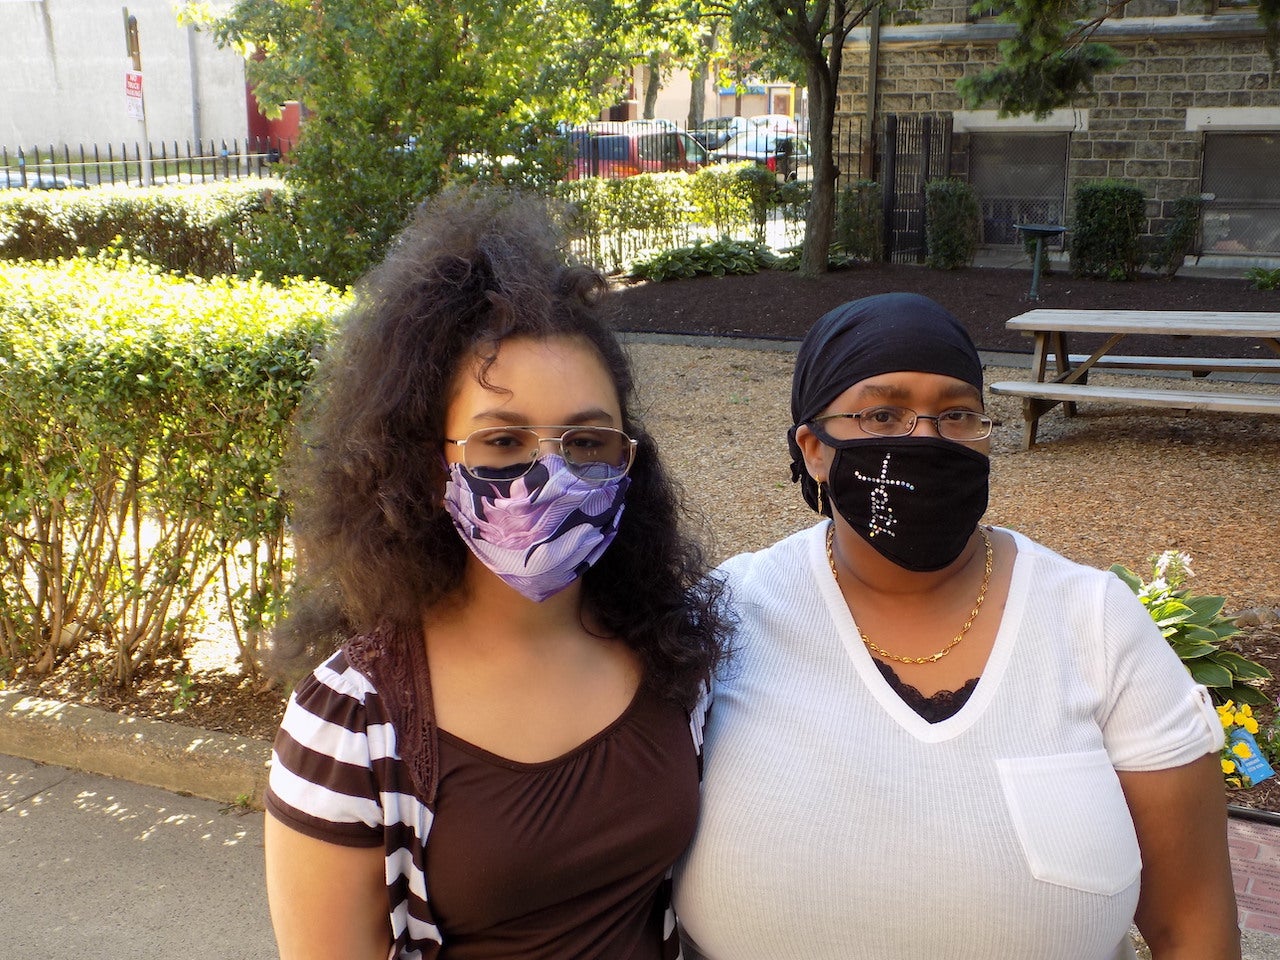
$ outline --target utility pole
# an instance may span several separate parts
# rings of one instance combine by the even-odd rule
[[[126,51],[131,63],[131,70],[126,72],[126,109],[129,115],[141,123],[143,152],[141,156],[142,180],[147,187],[153,185],[152,168],[143,89],[140,44],[137,18],[130,15],[127,7],[122,7],[126,44]]]

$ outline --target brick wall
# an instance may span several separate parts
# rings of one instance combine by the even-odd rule
[[[1171,0],[1144,0],[1139,8],[1131,4],[1130,19],[1111,24],[1120,34],[1100,37],[1115,47],[1127,61],[1113,72],[1098,76],[1093,94],[1082,97],[1077,106],[1088,111],[1088,129],[1072,133],[1068,169],[1068,196],[1080,180],[1113,176],[1135,181],[1147,192],[1153,232],[1159,232],[1177,196],[1200,192],[1201,131],[1186,129],[1187,110],[1229,107],[1280,107],[1280,74],[1272,75],[1261,36],[1208,35],[1180,37],[1133,22],[1133,12],[1159,18],[1175,13],[1194,14],[1191,29],[1204,24],[1202,0],[1179,0],[1180,11]],[[955,90],[956,81],[995,62],[996,52],[990,24],[964,26],[965,4],[942,3],[921,12],[923,24],[955,24],[937,29],[938,38],[921,39],[923,28],[886,28],[882,33],[879,62],[877,115],[965,110]],[[866,116],[868,47],[864,39],[847,45],[836,112]],[[967,174],[968,137],[960,133],[954,139],[953,174]]]

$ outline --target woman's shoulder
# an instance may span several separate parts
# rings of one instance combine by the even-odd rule
[[[1111,581],[1119,582],[1118,578],[1108,570],[1090,566],[1068,557],[1048,546],[1030,538],[1020,532],[1005,528],[995,527],[994,529],[1011,537],[1016,545],[1018,561],[1034,566],[1034,582],[1038,587],[1050,584],[1059,585],[1063,583],[1073,582],[1083,585],[1101,586]]]
[[[770,575],[770,572],[780,567],[791,569],[813,548],[813,542],[824,537],[827,524],[825,520],[808,528],[793,533],[769,546],[757,551],[744,552],[728,558],[715,571],[729,583]]]

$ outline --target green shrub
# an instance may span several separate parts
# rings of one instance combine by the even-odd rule
[[[570,207],[568,227],[578,256],[608,273],[620,272],[629,265],[666,250],[674,250],[687,246],[696,228],[705,228],[721,236],[753,230],[757,242],[762,242],[769,213],[780,203],[807,202],[807,193],[798,201],[801,190],[780,188],[771,172],[751,163],[709,166],[694,173],[643,174],[620,179],[590,178],[560,183],[553,188],[554,195]]]
[[[1226,601],[1220,596],[1194,596],[1184,584],[1191,575],[1190,557],[1177,551],[1167,551],[1151,560],[1153,576],[1146,583],[1132,571],[1119,564],[1110,567],[1136,594],[1196,682],[1206,686],[1217,705],[1231,701],[1237,704],[1259,705],[1267,702],[1265,695],[1249,682],[1272,676],[1265,667],[1234,652],[1221,649],[1220,643],[1240,631],[1233,622],[1220,614]]]
[[[877,262],[883,259],[883,216],[881,187],[873,181],[858,180],[840,190],[837,195],[833,233],[833,255],[845,261]]]
[[[621,272],[630,261],[658,250],[674,248],[687,239],[689,212],[692,205],[689,194],[689,175],[682,173],[640,174],[622,179],[590,178],[556,184],[555,195],[572,207],[571,234],[579,246],[578,255],[608,273]]]
[[[926,186],[926,264],[936,269],[955,269],[970,265],[977,250],[981,220],[980,210],[976,194],[970,184],[958,179],[950,178],[929,181]]]
[[[233,625],[246,668],[254,669],[257,646],[289,570],[279,467],[292,413],[304,395],[331,317],[345,302],[331,287],[301,282],[275,288],[254,280],[189,280],[122,258],[114,262],[84,260],[12,265],[0,274],[0,546],[0,656],[41,671],[63,656],[95,647],[110,652],[116,681],[127,685],[141,665],[161,655],[181,656],[215,601]]]
[[[1198,194],[1180,196],[1174,203],[1174,213],[1157,245],[1156,250],[1150,261],[1152,267],[1167,277],[1174,277],[1183,264],[1185,257],[1194,250],[1199,231],[1203,200]]]
[[[1249,269],[1246,274],[1252,288],[1261,291],[1268,291],[1280,289],[1280,268],[1269,269],[1261,266],[1256,266]]]
[[[663,252],[637,263],[633,269],[633,275],[647,280],[656,281],[680,278],[689,278],[702,274],[721,276],[729,274],[750,274],[773,265],[775,259],[766,247],[758,242],[723,238],[712,242],[695,241],[693,245]]]
[[[299,257],[278,243],[263,251],[264,217],[272,213],[288,222],[292,214],[292,192],[277,181],[246,180],[208,185],[169,186],[146,189],[132,187],[104,188],[82,191],[3,191],[0,195],[0,259],[51,260],[119,248],[169,271],[203,277],[252,272],[257,265],[271,266],[283,259],[294,265]]]
[[[749,199],[751,219],[755,226],[755,239],[763,244],[765,239],[766,227],[771,211],[778,205],[782,196],[783,185],[779,184],[775,174],[764,166],[748,162],[730,166],[739,188]],[[791,203],[796,203],[796,190],[790,190],[786,195]]]
[[[749,165],[745,164],[715,165],[704,167],[685,178],[691,221],[699,225],[710,227],[719,235],[725,235],[757,220],[757,209],[761,202],[751,180],[744,175]],[[759,221],[763,229],[764,217],[759,216]]]
[[[1142,261],[1140,238],[1145,220],[1145,196],[1141,188],[1130,182],[1115,180],[1103,180],[1079,185],[1075,193],[1074,221],[1071,228],[1070,259],[1072,274],[1084,277],[1101,277],[1114,280],[1134,279]]]

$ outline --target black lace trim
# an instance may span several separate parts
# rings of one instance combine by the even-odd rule
[[[427,806],[434,807],[438,783],[438,748],[430,681],[424,645],[420,635],[411,635],[390,625],[382,625],[372,632],[351,639],[343,646],[349,663],[374,685],[396,731],[397,750],[416,791]]]
[[[880,660],[873,658],[883,677],[907,705],[929,723],[937,723],[952,717],[960,711],[970,698],[980,678],[971,679],[958,689],[953,691],[939,691],[930,697],[926,697],[915,687],[902,681],[892,667]]]

